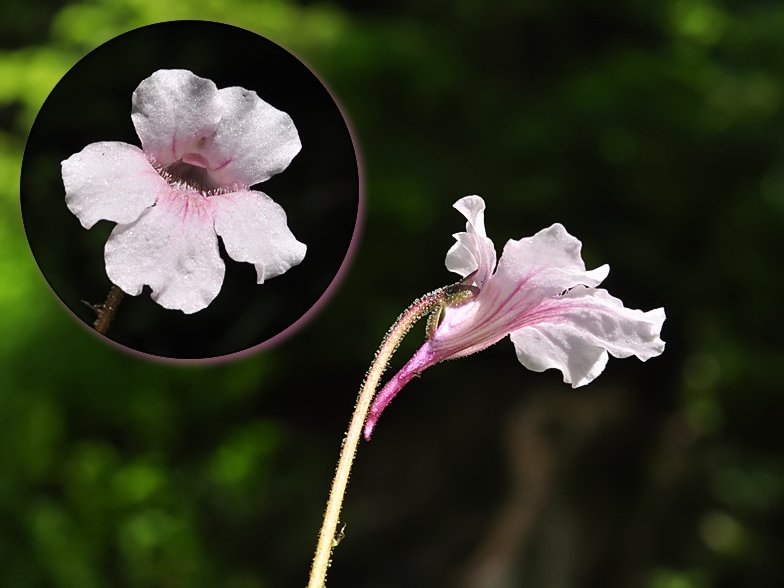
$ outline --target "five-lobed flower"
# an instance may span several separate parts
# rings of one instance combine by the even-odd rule
[[[239,87],[219,88],[212,82],[185,70],[159,70],[140,83],[132,97],[132,120],[143,148],[120,142],[95,142],[61,163],[68,208],[87,230],[102,218],[117,223],[105,246],[106,271],[111,281],[128,294],[139,295],[146,284],[152,287],[152,298],[162,306],[189,314],[207,307],[220,291],[226,269],[217,249],[220,236],[230,258],[255,264],[258,284],[279,275],[301,262],[307,249],[290,232],[284,210],[267,195],[249,188],[284,170],[301,149],[300,139],[290,116],[261,100],[256,93]]]
[[[665,314],[662,308],[645,312],[625,308],[620,300],[597,287],[610,272],[607,264],[587,272],[581,257],[581,243],[557,223],[531,237],[508,241],[497,265],[495,248],[485,232],[484,221],[485,202],[478,196],[467,196],[453,206],[467,218],[466,231],[455,235],[456,241],[446,256],[446,268],[462,276],[475,295],[443,309],[442,321],[408,363],[390,379],[373,402],[365,427],[365,437],[369,439],[381,413],[398,392],[416,375],[431,366],[444,360],[467,356],[490,346],[509,335],[521,364],[535,372],[553,368],[562,371],[564,382],[575,388],[589,383],[604,370],[609,354],[622,358],[634,355],[643,361],[662,353],[666,344],[659,338]]]

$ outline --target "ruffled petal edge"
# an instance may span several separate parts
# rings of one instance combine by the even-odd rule
[[[646,312],[626,308],[619,299],[613,297],[605,290],[578,286],[559,298],[546,302],[532,316],[527,325],[510,333],[520,362],[532,371],[541,371],[551,368],[559,369],[563,374],[565,382],[577,387],[587,384],[598,376],[606,366],[608,352],[616,357],[623,358],[634,355],[643,361],[659,355],[664,351],[665,344],[660,337],[661,328],[666,317],[663,307]]]
[[[126,224],[135,221],[145,209],[151,206],[169,190],[168,184],[154,169],[140,148],[120,142],[100,142],[91,144],[62,162],[62,175],[66,194],[65,199],[67,207],[79,220],[84,228],[89,229],[101,219]]]
[[[275,108],[260,98],[255,92],[239,87],[230,87],[219,90],[223,108],[223,115],[211,143],[209,159],[212,163],[209,176],[221,186],[241,186],[248,187],[264,181],[286,169],[301,149],[301,142],[296,128],[289,114]]]
[[[496,255],[495,248],[491,240],[486,235],[484,220],[485,202],[481,197],[475,195],[462,198],[452,206],[467,218],[466,231],[454,234],[456,242],[447,253],[445,263],[448,270],[465,277],[476,271],[473,281],[480,288],[494,271],[496,263]]]
[[[296,239],[288,226],[286,213],[282,207],[262,192],[246,190],[210,197],[215,205],[215,230],[222,239],[227,252],[236,261],[253,263],[257,271],[257,280],[259,284],[270,278],[280,275],[302,262],[308,248]]]

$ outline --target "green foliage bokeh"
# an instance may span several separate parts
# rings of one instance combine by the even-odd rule
[[[345,512],[346,538],[337,549],[330,582],[342,586],[455,586],[464,580],[495,515],[515,494],[509,423],[525,423],[526,408],[560,398],[566,408],[586,405],[606,416],[602,430],[579,437],[586,410],[565,410],[558,429],[539,436],[557,449],[545,464],[557,471],[526,544],[502,546],[516,556],[506,585],[687,588],[783,585],[784,573],[777,557],[784,545],[784,414],[781,292],[784,215],[784,6],[773,0],[645,0],[514,1],[385,0],[378,2],[103,0],[69,3],[37,0],[0,7],[0,585],[27,588],[222,586],[244,588],[304,585],[333,468],[358,386],[386,329],[413,298],[453,280],[442,261],[463,221],[449,206],[465,194],[480,194],[488,202],[487,227],[497,247],[559,221],[583,242],[587,266],[612,265],[606,287],[632,308],[666,307],[665,354],[645,364],[611,359],[605,374],[584,390],[566,391],[557,373],[532,374],[519,365],[507,340],[475,356],[434,367],[406,388],[381,420],[372,443],[361,445]],[[19,173],[26,136],[45,97],[74,63],[99,44],[138,26],[173,19],[216,20],[263,34],[303,60],[329,86],[351,124],[364,170],[366,218],[352,264],[336,292],[311,323],[274,349],[225,365],[179,366],[148,362],[111,348],[77,322],[51,293],[28,248],[19,211]],[[421,334],[417,329],[398,353],[410,356]],[[247,68],[264,68],[248,54]]]

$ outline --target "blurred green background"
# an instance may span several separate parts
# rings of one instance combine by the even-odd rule
[[[474,356],[434,367],[406,388],[382,417],[372,442],[361,444],[343,518],[348,525],[330,573],[330,586],[499,588],[636,587],[656,588],[771,587],[784,585],[784,473],[782,313],[780,307],[784,218],[784,7],[778,1],[512,0],[381,0],[377,2],[108,0],[75,3],[35,0],[2,4],[0,18],[0,587],[192,587],[264,588],[304,586],[339,446],[363,376],[386,329],[415,297],[454,280],[442,261],[463,221],[450,204],[469,193],[486,199],[488,233],[500,251],[506,239],[527,236],[557,221],[583,241],[587,266],[612,265],[606,288],[632,308],[666,307],[665,354],[648,362],[611,360],[604,374],[588,387],[572,391],[554,371],[534,375],[519,365],[508,340]],[[195,18],[231,23],[267,36],[304,60],[332,90],[351,122],[364,165],[366,216],[354,262],[332,299],[308,326],[273,350],[226,365],[178,366],[145,362],[106,345],[75,320],[50,292],[28,249],[19,212],[19,172],[25,140],[39,107],[62,75],[87,52],[122,32],[157,21]],[[400,349],[395,368],[422,342],[419,326]],[[247,68],[264,68],[248,54]]]

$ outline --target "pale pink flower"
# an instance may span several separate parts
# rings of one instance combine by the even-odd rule
[[[152,287],[152,298],[163,307],[190,314],[207,307],[220,291],[226,269],[218,250],[218,235],[232,259],[255,264],[259,284],[302,262],[307,247],[296,240],[288,227],[285,211],[265,194],[248,188],[284,170],[302,147],[292,118],[261,100],[256,93],[236,86],[218,90],[214,83],[185,70],[160,70],[140,83],[132,97],[132,120],[143,148],[120,142],[95,142],[61,163],[67,206],[87,230],[102,218],[117,223],[105,246],[106,271],[110,280],[128,294],[139,295],[145,283]]]
[[[539,372],[554,367],[562,372],[564,381],[574,388],[588,384],[604,370],[609,354],[621,358],[634,355],[643,361],[662,353],[665,346],[659,335],[666,316],[662,308],[645,312],[625,308],[620,300],[611,296],[606,290],[596,288],[610,272],[607,264],[587,272],[580,254],[581,242],[567,233],[562,225],[555,224],[531,237],[508,241],[497,267],[495,247],[485,233],[484,220],[485,203],[479,196],[467,196],[453,206],[467,218],[466,232],[455,234],[456,241],[446,256],[446,268],[470,280],[479,291],[473,298],[457,306],[444,308],[441,324],[407,364],[388,382],[373,402],[365,428],[365,437],[369,438],[382,411],[406,383],[429,367],[444,360],[466,356],[486,348],[509,335],[515,347],[518,359],[526,368]]]

